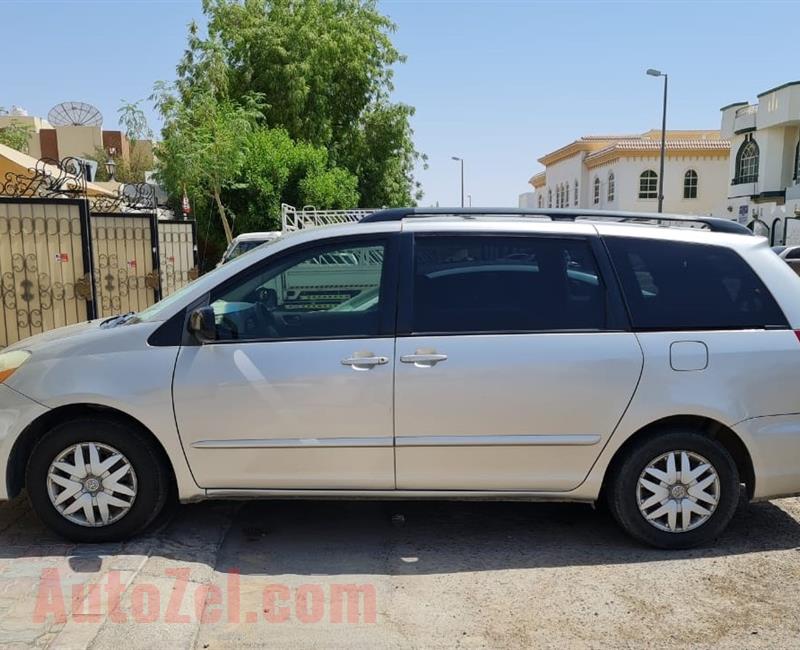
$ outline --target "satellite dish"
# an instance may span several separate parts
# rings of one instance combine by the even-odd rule
[[[82,102],[63,102],[53,107],[48,114],[48,120],[52,126],[82,126],[101,127],[103,119],[100,111],[95,107],[90,104]]]

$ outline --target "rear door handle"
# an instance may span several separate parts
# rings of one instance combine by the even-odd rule
[[[384,356],[353,356],[341,360],[341,365],[350,366],[358,370],[367,369],[379,365],[384,365],[388,363],[388,358]]]
[[[434,365],[437,363],[447,360],[448,356],[446,354],[434,353],[416,353],[414,354],[404,355],[399,358],[402,363],[414,364],[420,367],[429,367]]]

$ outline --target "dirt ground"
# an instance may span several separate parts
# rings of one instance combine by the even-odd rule
[[[219,502],[182,506],[153,533],[124,544],[96,546],[67,544],[49,534],[35,518],[23,498],[0,505],[0,645],[5,648],[209,648],[236,647],[308,648],[457,647],[463,648],[700,647],[800,647],[800,499],[742,505],[730,528],[713,548],[664,553],[637,545],[616,528],[608,514],[582,505],[505,503],[294,501],[272,502]]]

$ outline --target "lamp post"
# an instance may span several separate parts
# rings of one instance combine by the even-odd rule
[[[464,198],[464,162],[463,158],[452,156],[452,160],[460,162],[461,184],[461,205],[462,209],[465,205]]]
[[[664,194],[663,190],[665,158],[665,142],[666,122],[667,102],[668,80],[668,75],[658,70],[652,69],[647,69],[646,74],[650,76],[664,78],[663,101],[661,138],[660,159],[660,169],[658,189],[658,213],[662,213],[663,209],[663,202]]]

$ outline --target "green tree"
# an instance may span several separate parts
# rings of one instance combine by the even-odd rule
[[[260,116],[256,96],[245,97],[242,104],[226,99],[219,99],[209,92],[194,93],[190,103],[179,102],[168,96],[162,96],[157,100],[165,114],[166,121],[162,141],[156,150],[161,178],[174,195],[178,195],[182,187],[191,188],[193,194],[212,199],[228,242],[232,241],[232,230],[223,197],[227,190],[238,188],[246,159],[246,151],[249,139]]]
[[[29,153],[29,141],[33,131],[31,126],[20,122],[12,120],[7,126],[0,128],[0,144],[8,146],[23,153]],[[0,116],[8,113],[4,108],[0,107]]]
[[[390,41],[395,25],[378,11],[374,0],[204,0],[203,7],[208,19],[207,37],[194,25],[190,26],[187,50],[178,67],[177,93],[181,101],[191,102],[194,95],[210,88],[219,97],[238,101],[257,92],[262,98],[261,111],[266,125],[285,129],[291,139],[327,148],[331,165],[346,169],[357,178],[361,206],[409,205],[421,196],[412,170],[419,157],[413,143],[409,121],[413,108],[391,102],[393,66],[405,60]]]

